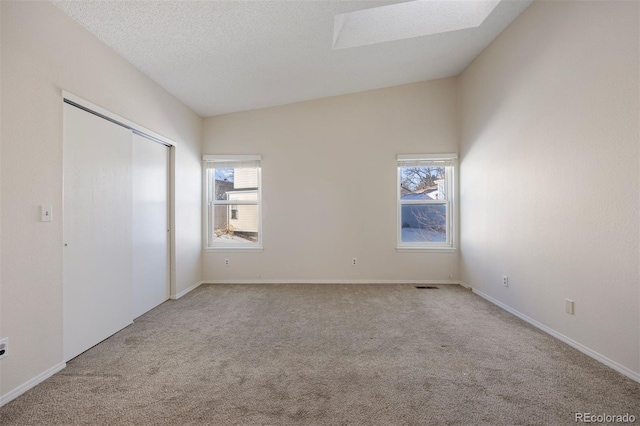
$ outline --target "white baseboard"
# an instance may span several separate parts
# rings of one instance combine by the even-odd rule
[[[182,297],[188,293],[194,290],[204,283],[206,283],[203,281],[199,281],[186,289],[177,294],[173,296],[171,296],[171,299],[176,300]]]
[[[450,280],[402,280],[358,279],[315,279],[311,280],[307,279],[302,279],[298,280],[294,279],[242,279],[238,280],[205,280],[201,283],[208,284],[416,284],[449,285],[455,285],[460,283],[458,281]]]
[[[459,281],[456,283],[468,290],[473,291],[473,290],[471,286],[461,281]]]
[[[637,382],[640,382],[640,374],[618,363],[595,351],[568,337],[543,324],[536,320],[516,310],[501,302],[482,292],[472,288],[466,284],[461,282],[460,285],[470,289],[481,297],[490,302],[541,330],[567,344],[598,361]]]
[[[29,390],[47,379],[56,373],[60,371],[66,367],[66,363],[63,362],[49,369],[4,395],[0,396],[0,407],[8,403]]]

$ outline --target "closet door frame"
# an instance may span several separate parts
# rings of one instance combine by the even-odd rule
[[[168,197],[168,210],[169,236],[168,240],[169,250],[168,269],[169,267],[169,298],[176,298],[176,281],[175,220],[175,152],[177,145],[174,141],[97,105],[69,92],[62,90],[62,97],[63,102],[78,108],[121,126],[129,129],[134,133],[145,137],[168,147],[169,151],[168,174],[169,174]],[[63,239],[65,234],[63,226]]]

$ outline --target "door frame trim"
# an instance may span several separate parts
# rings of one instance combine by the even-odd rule
[[[176,143],[172,140],[135,123],[127,119],[101,107],[71,93],[63,90],[62,92],[63,102],[70,104],[121,126],[132,130],[133,132],[168,146],[175,147]]]

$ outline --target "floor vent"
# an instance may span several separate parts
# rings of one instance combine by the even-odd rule
[[[415,286],[416,289],[438,289],[438,287],[434,286]]]

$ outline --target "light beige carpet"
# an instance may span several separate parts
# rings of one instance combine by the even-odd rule
[[[574,424],[574,413],[632,414],[640,418],[640,385],[532,327],[459,286],[442,286],[433,290],[419,290],[410,285],[205,285],[179,300],[167,302],[136,320],[134,324],[68,363],[67,368],[0,409],[1,425],[350,425],[566,425]]]

